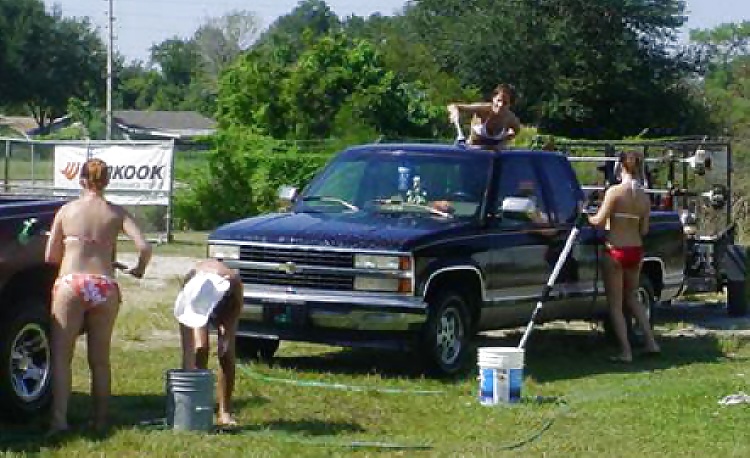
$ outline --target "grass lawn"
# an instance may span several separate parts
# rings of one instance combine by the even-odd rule
[[[750,346],[748,337],[680,334],[674,323],[658,326],[664,355],[657,359],[637,359],[633,365],[616,365],[606,360],[615,350],[606,345],[601,331],[580,327],[574,330],[546,327],[536,330],[529,341],[523,388],[527,401],[512,406],[484,407],[477,402],[477,369],[470,363],[468,373],[455,379],[438,380],[425,377],[412,355],[284,342],[272,364],[243,361],[238,369],[235,403],[236,416],[241,425],[236,431],[211,434],[173,432],[148,423],[165,416],[164,372],[179,365],[175,323],[170,311],[178,285],[176,277],[147,282],[120,276],[124,298],[116,328],[112,358],[113,370],[112,431],[101,438],[86,433],[90,404],[84,346],[80,343],[74,362],[74,390],[69,418],[76,432],[52,442],[42,439],[46,420],[41,418],[26,425],[0,423],[0,451],[19,456],[34,453],[50,456],[484,456],[750,456],[750,444],[743,436],[750,421],[750,405],[719,406],[720,398],[741,391],[750,392]],[[502,337],[480,336],[477,346],[516,346],[521,333],[511,332]],[[189,236],[183,241],[190,250],[206,237]],[[557,401],[535,402],[533,396],[551,397]]]

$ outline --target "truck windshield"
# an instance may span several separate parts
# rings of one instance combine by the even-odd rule
[[[393,151],[371,152],[343,155],[331,162],[304,192],[297,206],[296,211],[325,212],[350,212],[365,211],[372,212],[422,214],[447,218],[469,218],[477,215],[485,198],[485,192],[491,171],[491,160],[489,156],[437,154],[418,152]]]

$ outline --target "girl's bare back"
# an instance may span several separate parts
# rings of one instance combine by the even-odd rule
[[[69,203],[62,208],[61,222],[63,241],[65,248],[60,271],[60,275],[77,272],[95,273],[112,276],[113,271],[112,263],[114,259],[117,237],[123,226],[124,213],[121,207],[112,204],[101,198],[88,198],[84,197]]]
[[[613,200],[612,207],[608,220],[608,232],[607,237],[610,244],[617,247],[636,246],[642,246],[642,237],[647,229],[650,209],[650,204],[647,194],[639,187],[632,188],[629,184],[618,184],[608,190]]]

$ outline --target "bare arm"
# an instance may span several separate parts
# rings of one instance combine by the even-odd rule
[[[471,103],[467,104],[463,103],[452,103],[447,106],[448,111],[452,122],[458,121],[460,113],[483,114],[492,109],[492,104],[485,102],[479,102],[477,103]]]
[[[611,213],[614,202],[614,198],[612,196],[611,190],[608,190],[605,194],[603,201],[596,214],[592,216],[589,216],[589,223],[594,226],[599,227],[603,226],[609,218]]]
[[[45,263],[54,264],[59,264],[62,262],[63,250],[63,235],[61,218],[62,220],[63,207],[58,212],[55,217],[52,224],[45,251]]]
[[[123,232],[134,242],[139,254],[137,265],[128,271],[130,274],[138,278],[142,277],[151,258],[152,252],[152,248],[150,243],[146,239],[140,228],[135,220],[127,211],[124,210],[123,227]]]

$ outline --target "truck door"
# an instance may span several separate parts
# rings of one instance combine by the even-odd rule
[[[595,281],[601,281],[597,272],[597,244],[596,231],[590,227],[584,227],[579,234],[573,249],[558,278],[553,291],[557,297],[556,301],[550,303],[549,307],[545,306],[545,319],[561,318],[584,318],[592,315],[594,304]],[[550,215],[557,231],[549,256],[553,266],[556,261],[569,235],[584,199],[583,193],[572,168],[564,157],[551,156],[536,162],[545,193],[549,198]]]
[[[487,230],[490,263],[487,270],[486,306],[482,312],[482,324],[488,328],[513,326],[527,322],[550,272],[549,255],[551,249],[558,239],[548,208],[543,189],[531,155],[508,153],[499,156],[499,172],[495,179],[496,195],[489,203],[489,215]],[[511,208],[512,204],[525,203],[528,208],[523,211]]]

